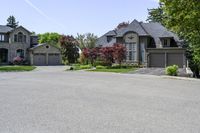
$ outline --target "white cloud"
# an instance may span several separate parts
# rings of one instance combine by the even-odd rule
[[[29,0],[24,0],[25,2],[37,12],[48,20],[52,22],[58,26],[63,29],[64,28],[66,27],[62,24],[49,17],[47,14],[37,7]]]

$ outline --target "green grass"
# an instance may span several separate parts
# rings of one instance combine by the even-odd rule
[[[13,72],[17,71],[15,72],[26,71],[31,71],[35,69],[37,67],[33,66],[0,66],[0,72],[11,72],[15,71]]]
[[[78,64],[74,64],[71,66],[73,69],[74,70],[78,70],[91,69],[93,67],[90,65],[82,65]],[[68,68],[67,71],[69,70]]]
[[[98,72],[107,72],[120,73],[126,73],[131,72],[136,70],[136,68],[109,68],[107,69],[99,69],[89,70],[87,71]]]

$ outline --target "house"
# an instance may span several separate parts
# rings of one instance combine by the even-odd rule
[[[12,63],[14,58],[18,56],[22,58],[28,62],[32,65],[57,65],[61,64],[61,53],[59,49],[54,47],[47,44],[38,45],[38,37],[30,34],[32,33],[22,26],[15,28],[7,27],[9,26],[0,25],[0,65],[2,65]],[[46,48],[41,48],[42,46]]]
[[[115,43],[120,43],[125,45],[127,49],[127,54],[126,61],[127,63],[138,64],[143,65],[147,67],[164,67],[175,64],[182,68],[186,67],[186,63],[185,50],[182,45],[183,45],[183,41],[179,39],[177,35],[172,32],[171,32],[165,28],[165,27],[158,23],[150,22],[152,23],[147,23],[139,22],[135,20],[126,27],[115,30],[112,30],[108,32],[99,38],[96,43],[97,46],[102,47],[111,46]]]

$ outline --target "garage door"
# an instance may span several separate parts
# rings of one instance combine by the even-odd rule
[[[34,54],[33,57],[33,64],[37,66],[37,65],[40,66],[46,65],[46,58],[45,54]]]
[[[181,54],[177,53],[168,53],[167,57],[168,61],[167,59],[167,64],[168,66],[176,64],[177,65],[182,68],[183,66],[183,60],[184,62],[183,58],[184,58],[183,54],[179,53]]]
[[[51,53],[53,54],[49,54],[48,59],[48,65],[60,65],[60,54],[55,54]]]
[[[151,53],[149,56],[149,66],[152,67],[165,67],[165,54],[163,53]]]

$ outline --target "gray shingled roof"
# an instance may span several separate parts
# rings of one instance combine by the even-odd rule
[[[171,32],[159,23],[155,23],[151,22],[152,23],[141,23],[141,24],[145,30],[149,33],[150,36],[154,38],[156,44],[160,44],[161,42],[160,43],[160,38],[166,38],[166,37],[170,38],[174,38],[176,40],[174,41],[179,41],[178,37],[176,36],[177,35]]]
[[[14,29],[12,28],[4,25],[0,25],[0,33],[7,33],[12,31]]]
[[[145,23],[139,22],[136,20],[134,20],[134,21],[127,26],[127,27],[117,30],[112,30],[108,32],[102,36],[97,40],[97,46],[101,45],[106,46],[110,46],[114,43],[116,43],[116,38],[118,37],[122,37],[128,32],[135,32],[140,36],[152,36],[150,37],[154,38],[156,45],[161,45],[160,37],[161,38],[166,38],[166,37],[170,38],[174,38],[174,39],[178,44],[182,42],[181,41],[177,35],[167,29],[159,23],[155,23],[153,22],[149,23]],[[107,36],[113,36],[113,37],[112,41],[108,43],[107,40]]]
[[[126,34],[128,32],[132,31],[135,32],[140,36],[148,36],[149,35],[143,28],[137,20],[135,20],[129,24],[126,28],[119,29],[117,32],[117,37],[123,37],[125,33]]]
[[[106,36],[115,36],[116,35],[116,31],[114,30],[112,30],[108,32],[107,31]]]
[[[114,37],[108,44],[107,40],[107,36],[116,36],[116,32],[113,30],[112,30],[108,32],[99,38],[98,39],[96,43],[97,46],[103,45],[107,45],[105,46],[110,45],[111,45],[116,42],[116,40]]]

